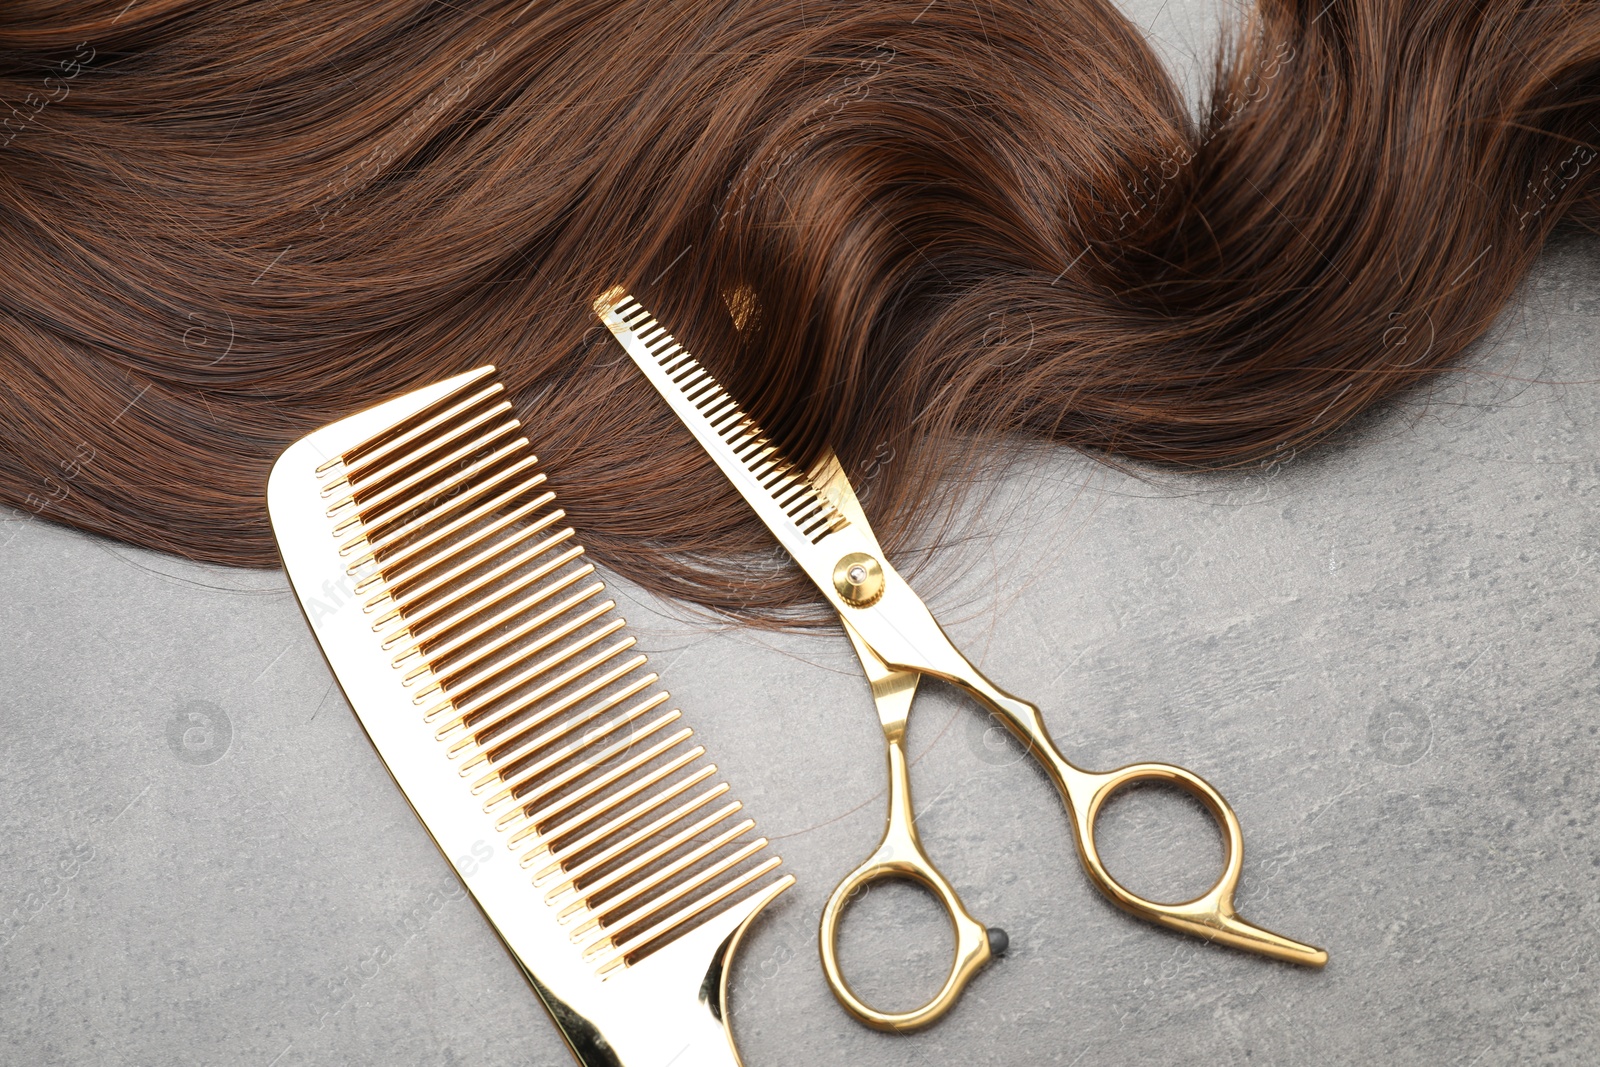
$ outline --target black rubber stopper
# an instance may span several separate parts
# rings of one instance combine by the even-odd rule
[[[991,955],[995,957],[1001,957],[1005,955],[1009,947],[1009,936],[1004,929],[997,927],[988,927],[986,931],[990,946]]]

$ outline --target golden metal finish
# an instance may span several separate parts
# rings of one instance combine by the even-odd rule
[[[870,607],[881,598],[885,585],[882,567],[874,556],[859,552],[852,552],[841,558],[834,567],[832,578],[835,589],[843,600],[855,607]]]
[[[596,312],[677,415],[838,612],[872,686],[888,750],[890,797],[885,835],[876,852],[842,881],[824,908],[818,936],[826,977],[837,998],[858,1020],[884,1030],[906,1030],[927,1025],[944,1015],[992,954],[989,936],[926,854],[915,831],[903,745],[905,725],[919,676],[928,673],[957,685],[1002,719],[1039,763],[1063,797],[1084,871],[1105,896],[1128,912],[1159,925],[1285,961],[1317,967],[1326,963],[1327,952],[1257,927],[1239,917],[1232,902],[1243,863],[1242,831],[1230,806],[1208,783],[1188,770],[1164,763],[1139,763],[1099,774],[1070,764],[1051,739],[1038,708],[998,688],[954,646],[920,598],[885,559],[840,464],[829,452],[809,474],[800,474],[704,370],[639,303],[618,286],[595,301]],[[931,1002],[910,1012],[882,1013],[855,997],[839,968],[835,946],[839,916],[852,894],[871,881],[902,877],[922,883],[943,903],[956,936],[956,953],[945,984]],[[1150,901],[1126,889],[1106,870],[1095,844],[1095,822],[1106,801],[1119,789],[1148,780],[1174,785],[1195,795],[1219,823],[1227,850],[1222,875],[1202,896],[1176,905]]]
[[[769,855],[729,791],[681,721],[633,643],[550,492],[491,367],[485,367],[345,418],[294,444],[275,465],[268,487],[269,510],[288,573],[310,623],[361,723],[404,793],[544,1002],[580,1064],[596,1067],[738,1067],[726,1018],[726,980],[732,955],[754,914],[793,882]]]

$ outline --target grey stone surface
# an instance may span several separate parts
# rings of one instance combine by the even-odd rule
[[[981,919],[1011,931],[1012,953],[983,973],[948,1020],[916,1036],[885,1036],[857,1026],[830,998],[817,963],[814,925],[827,892],[877,841],[883,806],[881,744],[866,688],[842,635],[780,636],[712,625],[618,583],[618,598],[684,711],[798,881],[747,938],[733,978],[733,1023],[751,1067],[820,1064],[1514,1064],[1600,1062],[1600,838],[1599,720],[1600,374],[1591,344],[1600,298],[1600,241],[1564,239],[1542,259],[1520,303],[1462,371],[1378,415],[1341,446],[1230,478],[1122,475],[1073,455],[1044,456],[1004,478],[973,520],[974,538],[916,580],[956,638],[1001,684],[1040,703],[1061,747],[1090,768],[1149,758],[1177,761],[1208,777],[1237,807],[1248,845],[1240,910],[1266,925],[1329,947],[1326,971],[1304,971],[1186,939],[1123,916],[1087,886],[1051,787],[969,702],[930,684],[913,717],[914,780],[925,843]],[[379,764],[337,689],[281,575],[197,566],[6,514],[0,540],[0,1063],[143,1065],[562,1064],[568,1057],[532,996]],[[935,989],[951,944],[941,917],[918,891],[890,886],[860,900],[845,927],[845,964],[869,998],[904,1007]],[[1114,805],[1101,829],[1112,869],[1138,889],[1172,898],[1215,874],[1216,837],[1197,808],[1149,790]],[[1129,5],[1151,31],[1210,33],[1204,3]]]

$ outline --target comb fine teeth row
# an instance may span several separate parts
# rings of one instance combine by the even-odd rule
[[[346,576],[370,625],[374,645],[410,693],[418,727],[438,742],[441,772],[459,777],[463,803],[481,804],[556,921],[568,928],[575,950],[604,977],[637,962],[716,913],[769,888],[764,879],[781,861],[759,855],[768,841],[747,836],[753,827],[705,757],[646,663],[558,507],[492,367],[484,367],[442,398],[317,468],[326,515]]]

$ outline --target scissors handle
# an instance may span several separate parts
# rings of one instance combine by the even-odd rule
[[[1289,939],[1244,920],[1236,912],[1233,900],[1243,863],[1243,840],[1239,822],[1230,805],[1208,782],[1187,769],[1164,763],[1136,763],[1108,772],[1088,772],[1068,762],[1053,743],[1035,706],[1003,692],[969,664],[970,676],[955,680],[998,714],[1044,766],[1066,801],[1081,861],[1090,879],[1112,902],[1137,917],[1196,936],[1288,962],[1315,967],[1324,966],[1328,957],[1324,950]],[[1223,835],[1227,855],[1221,875],[1206,893],[1185,902],[1170,904],[1148,900],[1122,886],[1107,870],[1099,854],[1095,838],[1096,819],[1107,801],[1118,791],[1139,782],[1156,782],[1180,787],[1197,798],[1215,819]]]
[[[887,737],[890,788],[887,826],[876,852],[838,884],[823,909],[819,932],[820,949],[826,980],[843,1007],[860,1021],[879,1030],[904,1032],[927,1026],[944,1015],[956,1002],[970,980],[993,956],[988,931],[967,911],[953,887],[936,868],[923,849],[914,822],[907,762],[900,736]],[[956,943],[952,967],[940,991],[925,1005],[905,1012],[881,1012],[862,1001],[845,981],[837,956],[838,923],[845,907],[858,892],[869,884],[890,879],[915,880],[935,895],[949,918]]]

